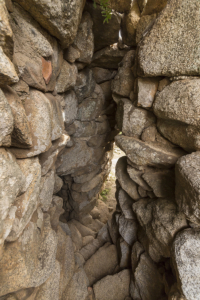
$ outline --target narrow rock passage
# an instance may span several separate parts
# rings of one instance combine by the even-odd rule
[[[200,229],[200,144],[199,140],[200,120],[199,102],[200,96],[200,20],[200,0],[104,0],[90,0],[0,0],[0,300],[200,300]]]

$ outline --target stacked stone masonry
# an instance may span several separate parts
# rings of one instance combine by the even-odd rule
[[[200,300],[200,109],[200,70],[199,65],[200,53],[200,0],[109,0],[108,5],[112,10],[110,22],[104,23],[99,0],[94,8],[92,0],[54,1],[33,0],[0,0],[0,300]],[[109,219],[109,207],[98,198],[110,171],[114,143],[126,153],[118,161],[116,167],[116,209]]]

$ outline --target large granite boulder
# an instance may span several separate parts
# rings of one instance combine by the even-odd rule
[[[156,265],[145,251],[141,244],[137,242],[133,245],[132,250],[131,258],[132,264],[132,270],[133,274],[131,278],[130,289],[130,293],[133,299],[144,300],[160,300],[164,293],[164,286],[162,282],[162,277],[157,266]]]
[[[22,158],[31,157],[37,155],[46,151],[51,147],[52,129],[52,108],[51,104],[49,100],[42,92],[35,90],[30,90],[30,97],[25,103],[25,110],[30,126],[32,134],[32,146],[28,149],[12,148],[11,150],[17,158]]]
[[[14,57],[13,61],[19,71],[19,77],[25,81],[28,85],[37,89],[44,91],[46,90],[46,83],[48,83],[51,77],[52,70],[48,71],[47,66],[52,69],[51,58],[49,62],[46,59],[52,56],[54,51],[51,45],[53,40],[37,22],[31,17],[29,13],[25,12],[22,7],[15,3],[13,6],[14,10],[10,16],[10,21],[13,32],[14,38]]]
[[[88,147],[85,141],[78,140],[72,148],[66,148],[65,150],[60,157],[60,159],[62,163],[57,170],[58,175],[62,175],[60,176],[67,175],[73,173],[74,169],[84,167],[92,160],[92,157],[94,153],[93,149],[90,147]]]
[[[143,39],[139,47],[138,58],[138,73],[144,76],[169,76],[188,75],[199,75],[200,72],[199,67],[199,30],[200,26],[199,17],[199,12],[200,4],[198,0],[194,0],[189,6],[187,0],[171,0],[157,18],[153,26]],[[154,1],[149,1],[147,2],[151,3]]]
[[[26,179],[25,184],[25,192],[21,196],[17,197],[15,205],[16,209],[15,219],[13,224],[12,229],[8,237],[7,236],[7,241],[15,241],[20,236],[24,229],[31,219],[32,216],[38,206],[39,200],[38,198],[40,190],[41,171],[41,167],[39,161],[37,157],[22,159],[18,159],[17,162],[20,168]]]
[[[180,210],[185,214],[187,219],[199,225],[200,223],[200,208],[199,204],[200,192],[200,176],[199,178],[200,163],[199,165],[200,152],[195,152],[185,156],[178,160],[175,170],[176,170],[176,201]]]
[[[169,85],[164,88],[158,95],[155,100],[153,107],[154,112],[156,116],[163,119],[177,121],[190,125],[196,126],[198,127],[200,123],[200,115],[198,107],[198,103],[200,94],[200,79],[184,79],[186,80],[175,81]]]
[[[156,119],[154,115],[150,112],[144,109],[138,108],[133,105],[132,102],[127,99],[123,99],[123,109],[122,132],[124,135],[132,137],[140,138],[141,135],[144,129],[152,125],[156,122]]]
[[[145,198],[140,200],[133,204],[133,210],[136,214],[139,222],[147,237],[147,241],[145,246],[147,251],[152,259],[157,262],[163,257],[170,257],[170,249],[174,238],[178,231],[179,231],[183,228],[187,227],[187,222],[183,213],[179,212],[176,205],[173,201],[163,198],[155,199],[151,199]]]
[[[180,149],[176,148],[170,148],[162,144],[151,142],[148,143],[131,137],[127,137],[122,135],[117,135],[115,139],[117,146],[121,148],[126,154],[131,161],[135,164],[141,166],[146,166],[162,168],[171,168],[175,164],[179,157],[183,156],[186,153]]]
[[[200,289],[199,278],[200,266],[199,268],[200,263],[198,255],[199,251],[200,243],[200,233],[199,229],[194,229],[190,228],[185,230],[178,233],[173,243],[172,250],[172,261],[174,269],[176,273],[178,283],[178,287],[182,292],[185,297],[182,299],[187,299],[196,300],[200,297]]]
[[[91,286],[102,278],[107,275],[112,275],[118,263],[118,260],[117,249],[115,245],[111,245],[110,243],[106,243],[103,247],[99,248],[99,250],[93,255],[92,255],[90,259],[88,259],[84,266],[84,270],[89,280],[89,285]]]
[[[186,151],[190,153],[191,152],[200,150],[200,139],[199,128],[195,126],[186,124],[181,122],[172,121],[170,120],[158,119],[157,123],[157,127],[159,131],[163,136],[174,144],[175,144],[181,147]]]
[[[5,148],[0,148],[0,255],[2,254],[1,252],[3,243],[9,234],[12,228],[13,223],[15,218],[15,215],[17,208],[14,204],[17,196],[20,196],[26,190],[25,183],[25,178],[14,156],[9,151],[4,149]]]
[[[188,79],[175,81],[169,85],[164,88],[158,95],[155,100],[153,107],[155,115],[162,119],[158,121],[158,128],[161,133],[172,142],[182,147],[188,151],[198,150],[200,146],[199,141],[199,131],[200,117],[198,107],[198,101],[200,92],[199,85],[200,80],[196,78],[192,80]]]
[[[50,34],[54,36],[60,40],[60,42],[64,48],[68,47],[73,41],[76,35],[81,18],[83,9],[85,2],[84,0],[75,0],[77,1],[63,3],[62,1],[52,1],[47,3],[43,1],[31,0],[16,0],[20,5],[32,15],[34,19],[38,21],[40,25],[50,32]]]
[[[130,271],[126,269],[114,275],[110,276],[109,275],[105,277],[96,283],[93,288],[94,288],[94,292],[96,299],[101,300],[108,300],[106,299],[113,300],[124,300],[126,296],[129,296],[130,275]]]
[[[1,278],[0,289],[0,296],[2,296],[22,289],[39,286],[45,282],[50,276],[54,270],[56,258],[57,238],[55,231],[51,230],[50,217],[48,214],[44,215],[39,209],[35,213],[33,219],[28,225],[19,239],[12,243],[7,243],[4,249],[3,256],[0,262],[0,274]]]
[[[68,286],[67,286],[62,298],[64,300],[86,300],[88,295],[88,290],[89,282],[87,277],[83,269],[84,268],[78,268],[78,269],[74,274]]]

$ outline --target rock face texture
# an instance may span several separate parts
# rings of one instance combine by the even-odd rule
[[[150,30],[142,41],[140,46],[138,55],[139,73],[145,76],[168,76],[191,75],[199,75],[199,25],[199,0],[192,1],[188,7],[188,1],[176,0],[170,0],[159,16],[156,20],[151,30]],[[146,1],[150,3],[154,1]]]
[[[107,11],[110,15],[109,23],[105,21],[105,8],[100,0],[77,0],[0,0],[0,300],[200,300],[199,278],[200,210],[200,113],[199,109],[200,87],[199,70],[200,48],[200,5],[198,0],[132,0],[107,0]],[[104,184],[110,173],[114,142],[125,153],[116,162],[116,208],[107,205]]]

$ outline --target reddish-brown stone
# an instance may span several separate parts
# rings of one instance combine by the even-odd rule
[[[42,74],[46,84],[48,84],[50,81],[52,74],[52,66],[51,61],[49,61],[45,60],[42,56]]]

